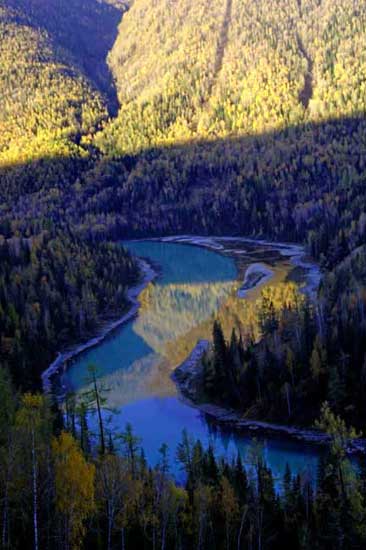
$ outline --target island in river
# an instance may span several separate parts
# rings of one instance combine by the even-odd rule
[[[83,393],[87,388],[87,368],[90,362],[98,366],[103,386],[108,387],[107,406],[117,412],[111,416],[109,430],[123,431],[127,422],[131,423],[135,432],[141,439],[149,462],[154,465],[159,457],[159,449],[162,443],[168,443],[171,451],[171,467],[178,477],[179,471],[174,456],[183,428],[194,438],[199,438],[205,444],[212,443],[217,455],[235,456],[239,451],[244,459],[254,436],[230,426],[219,426],[207,415],[192,407],[180,397],[171,378],[171,372],[189,356],[199,340],[210,338],[213,320],[218,317],[227,333],[234,325],[246,331],[252,308],[265,284],[278,285],[290,280],[296,280],[306,292],[314,294],[320,278],[319,269],[313,264],[306,262],[302,248],[294,245],[281,245],[235,238],[203,238],[177,237],[156,241],[131,241],[123,243],[132,253],[146,261],[157,272],[154,281],[145,273],[144,287],[133,293],[134,301],[138,293],[139,310],[123,324],[108,334],[91,342],[92,347],[73,350],[65,357],[60,356],[57,368],[63,392]],[[257,432],[256,436],[263,441],[267,462],[278,476],[282,475],[287,462],[295,473],[307,469],[314,475],[321,449],[304,442],[291,441],[287,438]],[[249,289],[249,279],[256,285]],[[265,268],[262,276],[260,266]]]

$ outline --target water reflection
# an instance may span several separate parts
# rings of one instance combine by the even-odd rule
[[[108,387],[107,406],[117,411],[112,420],[114,429],[121,431],[128,421],[132,424],[136,433],[141,438],[148,459],[152,465],[158,461],[158,450],[163,442],[168,443],[172,453],[171,459],[173,470],[178,475],[180,470],[174,459],[174,451],[181,438],[182,429],[186,428],[194,438],[200,438],[203,444],[213,443],[218,454],[233,458],[239,451],[244,459],[251,442],[251,437],[223,430],[213,425],[199,412],[183,403],[177,398],[176,389],[170,378],[171,370],[191,352],[198,339],[210,337],[213,318],[219,317],[227,336],[234,326],[255,335],[257,330],[253,302],[258,296],[258,291],[244,300],[238,298],[237,291],[241,284],[238,280],[238,271],[234,259],[196,246],[162,242],[126,242],[127,247],[138,256],[145,257],[158,266],[159,276],[155,282],[147,287],[140,296],[141,306],[138,316],[131,322],[120,328],[95,348],[90,349],[76,358],[73,364],[64,375],[63,382],[69,389],[78,393],[86,391],[87,367],[92,363],[98,366],[104,387]],[[287,461],[296,472],[304,468],[308,462],[311,469],[316,468],[317,452],[296,443],[269,440],[264,442],[267,460],[277,475],[282,475]],[[284,260],[270,266],[274,273],[272,281],[278,286],[288,277],[289,264]]]
[[[219,309],[224,300],[231,294],[235,285],[235,280],[229,282],[209,283],[173,284],[162,285],[158,284],[152,284],[142,293],[140,314],[134,325],[135,332],[156,352],[166,356],[169,360],[169,352],[168,343],[173,342],[189,333],[191,329],[198,326],[206,320],[212,317]]]
[[[104,386],[109,387],[108,406],[119,407],[128,403],[153,395],[176,395],[175,387],[170,378],[171,369],[192,350],[197,341],[196,335],[191,332],[206,321],[212,320],[226,299],[235,292],[236,282],[236,270],[234,261],[198,247],[156,242],[132,242],[127,245],[136,254],[147,257],[159,266],[160,274],[157,280],[143,291],[140,297],[141,305],[138,317],[132,322],[122,327],[97,347],[89,350],[77,358],[71,368],[65,373],[63,382],[72,390],[78,392],[86,390],[87,367],[91,362],[99,367]]]

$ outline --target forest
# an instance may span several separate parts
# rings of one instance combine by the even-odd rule
[[[71,156],[79,153],[77,141],[106,116],[106,108],[99,93],[83,75],[80,69],[72,63],[71,54],[54,43],[53,38],[42,28],[36,28],[30,24],[26,15],[10,7],[1,7],[0,16],[0,32],[1,64],[0,95],[2,99],[1,119],[0,164],[5,166],[25,162],[44,157]]]
[[[249,332],[243,335],[233,330],[230,341],[226,342],[220,322],[216,322],[213,329],[213,347],[203,359],[203,394],[199,398],[220,403],[242,411],[245,416],[302,425],[313,426],[319,416],[323,402],[327,402],[335,413],[340,414],[348,423],[363,431],[365,424],[363,405],[365,396],[366,352],[366,329],[364,313],[364,289],[366,258],[364,247],[358,249],[334,270],[325,276],[315,305],[299,296],[289,300],[279,299],[269,288],[263,291],[256,311],[256,322],[259,327],[259,338]]]
[[[106,243],[89,244],[65,233],[45,232],[34,238],[14,237],[0,240],[0,352],[3,367],[10,368],[15,385],[25,388],[37,387],[41,372],[53,360],[55,352],[71,342],[77,342],[84,339],[98,326],[103,316],[109,318],[119,313],[129,306],[125,297],[126,287],[130,286],[137,280],[137,268],[134,261],[121,247]]]
[[[166,0],[125,2],[121,0],[2,0],[0,14],[0,518],[2,548],[162,548],[249,548],[282,548],[285,539],[295,548],[338,549],[361,548],[365,545],[366,478],[363,467],[354,472],[345,456],[346,440],[365,427],[366,357],[366,215],[365,192],[366,4],[361,0],[226,0]],[[302,299],[290,304],[269,292],[261,297],[257,334],[233,332],[227,341],[218,322],[213,326],[213,345],[204,361],[205,397],[256,418],[320,427],[331,435],[332,444],[320,465],[316,483],[287,472],[284,480],[275,480],[259,449],[254,446],[248,471],[240,461],[215,460],[212,451],[184,435],[176,457],[181,462],[184,482],[178,484],[167,470],[166,449],[163,445],[159,466],[148,465],[132,427],[101,445],[100,436],[88,432],[85,406],[63,417],[56,406],[40,393],[40,375],[60,350],[95,333],[101,322],[117,316],[127,307],[126,288],[139,279],[136,263],[117,242],[126,237],[172,235],[177,233],[240,235],[303,243],[322,268],[323,278],[315,304]]]
[[[33,193],[40,192],[40,200],[56,201],[59,192],[64,192],[91,164],[89,148],[82,143],[107,115],[108,99],[94,85],[101,76],[97,70],[90,78],[80,59],[86,59],[89,64],[96,56],[102,62],[112,36],[93,53],[93,42],[87,52],[79,52],[80,60],[76,58],[80,35],[90,38],[90,33],[96,32],[97,19],[103,10],[107,10],[106,20],[116,8],[95,4],[96,13],[91,13],[91,3],[76,2],[73,10],[60,13],[58,2],[47,2],[47,11],[44,3],[35,1],[30,4],[15,0],[0,8],[1,90],[0,185],[0,364],[9,370],[17,387],[25,389],[40,388],[40,375],[62,347],[84,339],[100,326],[100,322],[119,314],[126,308],[125,289],[139,278],[134,260],[119,245],[109,242],[93,242],[92,238],[82,239],[59,210],[56,218],[38,203],[34,210],[30,209]],[[75,17],[80,26],[75,29],[74,43],[69,39],[67,50],[64,35]],[[19,200],[28,212],[28,222],[20,228],[18,220],[22,218]],[[9,208],[14,210],[10,216],[5,215]]]
[[[106,153],[113,155],[163,144],[234,135],[257,135],[307,122],[316,122],[363,113],[365,109],[365,55],[363,49],[366,25],[366,8],[361,1],[332,0],[260,0],[254,4],[248,0],[230,0],[220,3],[210,1],[195,3],[185,0],[178,2],[156,2],[153,6],[147,1],[140,0],[134,4],[121,23],[119,35],[110,54],[110,65],[116,78],[121,108],[117,117],[95,140]],[[143,25],[143,34],[137,31]]]
[[[15,395],[8,377],[0,370],[1,477],[0,492],[2,512],[0,522],[1,543],[3,548],[29,548],[62,549],[97,548],[110,550],[114,548],[219,549],[283,548],[284,539],[295,549],[363,548],[365,543],[366,485],[364,466],[358,471],[351,466],[346,454],[346,442],[356,434],[326,405],[322,408],[319,425],[330,437],[329,451],[320,459],[316,480],[311,480],[305,475],[293,475],[288,465],[282,479],[276,478],[266,463],[261,445],[254,440],[244,464],[240,455],[231,460],[215,458],[212,446],[206,449],[184,431],[177,449],[171,449],[165,444],[161,446],[159,462],[154,467],[147,465],[141,443],[129,424],[119,433],[108,433],[102,423],[97,433],[92,433],[88,426],[86,412],[97,408],[98,399],[103,402],[103,388],[97,383],[77,406],[69,402],[65,417],[43,395],[28,393]],[[169,471],[169,453],[174,453],[182,471],[182,482],[177,484]]]

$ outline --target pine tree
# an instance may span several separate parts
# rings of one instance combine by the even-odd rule
[[[327,399],[333,410],[338,411],[343,409],[342,405],[344,401],[345,395],[345,388],[343,382],[340,377],[338,367],[333,362],[328,368],[328,380],[327,395]]]
[[[213,327],[213,357],[214,379],[215,384],[214,395],[219,399],[225,399],[227,392],[227,380],[228,352],[227,347],[220,322],[216,320]]]
[[[132,425],[127,422],[125,430],[121,435],[122,442],[123,444],[124,452],[130,465],[133,479],[135,479],[137,475],[138,471],[137,464],[139,447],[141,442],[140,438],[134,435]]]
[[[107,401],[106,393],[108,393],[109,389],[103,386],[98,379],[98,370],[96,366],[92,364],[88,366],[88,376],[86,380],[86,384],[91,386],[91,388],[83,393],[80,400],[87,412],[96,414],[99,428],[100,454],[104,455],[106,451],[106,443],[105,422],[103,416],[103,410],[110,410],[106,407]]]

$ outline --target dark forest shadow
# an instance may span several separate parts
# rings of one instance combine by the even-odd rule
[[[19,219],[19,228],[25,231],[30,220],[35,216],[76,227],[94,239],[185,233],[207,234],[260,235],[282,240],[303,241],[311,231],[326,235],[337,234],[347,219],[347,211],[351,210],[357,219],[366,208],[364,150],[366,119],[357,116],[292,127],[258,136],[202,140],[148,149],[137,154],[111,159],[99,156],[83,161],[68,158],[44,159],[22,166],[4,167],[0,170],[3,218]],[[5,182],[10,192],[4,195]]]

